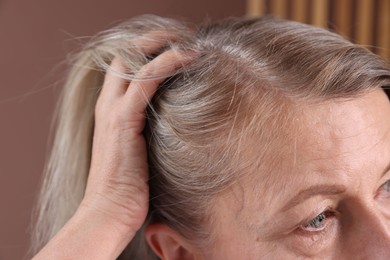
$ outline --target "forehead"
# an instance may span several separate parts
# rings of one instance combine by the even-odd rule
[[[360,179],[379,171],[387,165],[390,158],[390,104],[387,97],[382,90],[377,90],[354,99],[330,101],[314,104],[301,106],[294,111],[295,115],[289,123],[294,125],[288,129],[288,134],[283,134],[281,140],[273,151],[271,156],[258,162],[236,187],[235,191],[238,205],[244,208],[246,203],[251,208],[260,210],[274,205],[276,210],[277,206],[298,190],[308,186],[322,183],[348,185],[350,178]],[[252,149],[247,155],[250,160],[256,160],[256,149]],[[252,146],[262,150],[262,145],[254,140]]]
[[[386,156],[389,144],[390,116],[390,104],[386,95],[381,90],[377,90],[361,97],[344,101],[342,100],[331,101],[315,105],[308,106],[302,110],[300,124],[298,128],[299,132],[295,137],[297,145],[294,153],[297,168],[304,168],[311,165],[320,165],[322,164],[341,168],[347,171],[348,169],[352,170],[356,166],[369,163],[377,164],[375,159]]]
[[[301,169],[309,165],[331,160],[334,166],[337,162],[342,163],[342,158],[349,159],[361,156],[365,153],[372,152],[380,152],[379,148],[389,145],[390,115],[390,104],[388,98],[382,90],[376,90],[356,98],[345,100],[334,100],[312,104],[303,104],[293,109],[292,116],[287,129],[280,139],[276,161],[278,161],[275,166],[286,166],[290,171],[293,167]],[[346,160],[344,163],[349,164]]]

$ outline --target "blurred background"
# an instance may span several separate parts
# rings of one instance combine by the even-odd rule
[[[29,243],[29,226],[32,208],[37,195],[45,160],[47,156],[51,116],[65,75],[67,53],[79,47],[84,36],[91,36],[128,18],[146,13],[183,19],[196,24],[206,19],[214,20],[226,17],[247,15],[254,16],[269,14],[329,28],[338,32],[353,41],[360,43],[390,61],[390,0],[212,0],[199,0],[195,1],[179,0],[120,0],[114,1],[92,0],[72,0],[62,1],[40,0],[31,1],[13,0],[0,0],[0,120],[1,124],[0,137],[0,259],[24,259]]]
[[[362,45],[386,59],[390,61],[390,0],[247,0],[246,10],[248,15],[255,16],[270,14],[283,18],[294,20],[333,30],[354,42]]]

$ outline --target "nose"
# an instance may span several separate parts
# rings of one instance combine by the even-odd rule
[[[362,206],[356,216],[348,226],[351,228],[348,230],[349,235],[346,242],[349,244],[346,247],[353,250],[347,250],[349,257],[353,257],[353,259],[364,259],[381,260],[390,259],[390,217],[374,207]]]

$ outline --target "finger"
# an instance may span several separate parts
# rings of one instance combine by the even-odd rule
[[[127,89],[129,82],[122,77],[121,78],[121,74],[125,74],[126,73],[126,69],[122,61],[117,57],[115,57],[112,61],[110,66],[106,73],[104,81],[101,92],[101,98],[106,99],[106,100],[124,95]]]
[[[146,56],[150,55],[155,54],[164,47],[170,43],[176,41],[178,37],[178,35],[167,31],[152,31],[135,39],[134,44],[134,46],[138,48],[141,53],[142,53]]]
[[[122,75],[126,75],[126,67],[119,57],[115,57],[112,61],[109,68],[106,73],[103,85],[101,92],[102,98],[108,100],[112,98],[117,98],[125,94],[126,90],[128,86],[128,81],[124,79]],[[166,31],[152,31],[152,32],[145,34],[134,40],[134,46],[140,49],[138,50],[146,56],[154,54],[164,47],[167,43],[175,41],[177,39],[177,35],[170,33]]]
[[[165,79],[167,75],[172,75],[175,70],[188,63],[195,58],[195,54],[181,51],[169,50],[157,56],[157,57],[143,67],[132,81],[125,95],[126,97],[126,110],[130,112],[134,115],[144,114],[147,105],[152,98],[158,87]]]

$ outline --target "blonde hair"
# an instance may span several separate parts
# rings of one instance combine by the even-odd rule
[[[161,85],[147,112],[147,125],[145,131],[148,146],[150,185],[150,206],[149,215],[145,225],[155,221],[167,224],[199,247],[206,247],[212,240],[212,199],[222,192],[241,174],[247,172],[255,163],[244,159],[242,151],[250,139],[256,137],[262,145],[257,164],[262,163],[270,150],[272,140],[284,137],[277,137],[275,130],[289,125],[290,103],[297,103],[340,98],[352,98],[371,90],[390,86],[390,65],[375,55],[329,31],[298,23],[269,17],[251,18],[231,18],[215,23],[203,25],[194,30],[183,22],[155,16],[140,16],[96,36],[76,55],[56,113],[56,128],[52,152],[45,171],[45,177],[38,205],[36,227],[33,239],[35,251],[39,250],[67,221],[75,211],[83,197],[90,164],[95,105],[106,72],[113,57],[120,57],[129,68],[129,73],[119,75],[131,80],[140,68],[150,60],[135,43],[139,37],[146,37],[150,31],[168,31],[177,34],[176,42],[162,42],[162,51],[168,49],[194,50],[200,55],[195,61],[178,70]],[[134,259],[158,259],[146,245],[142,228],[120,257]]]

